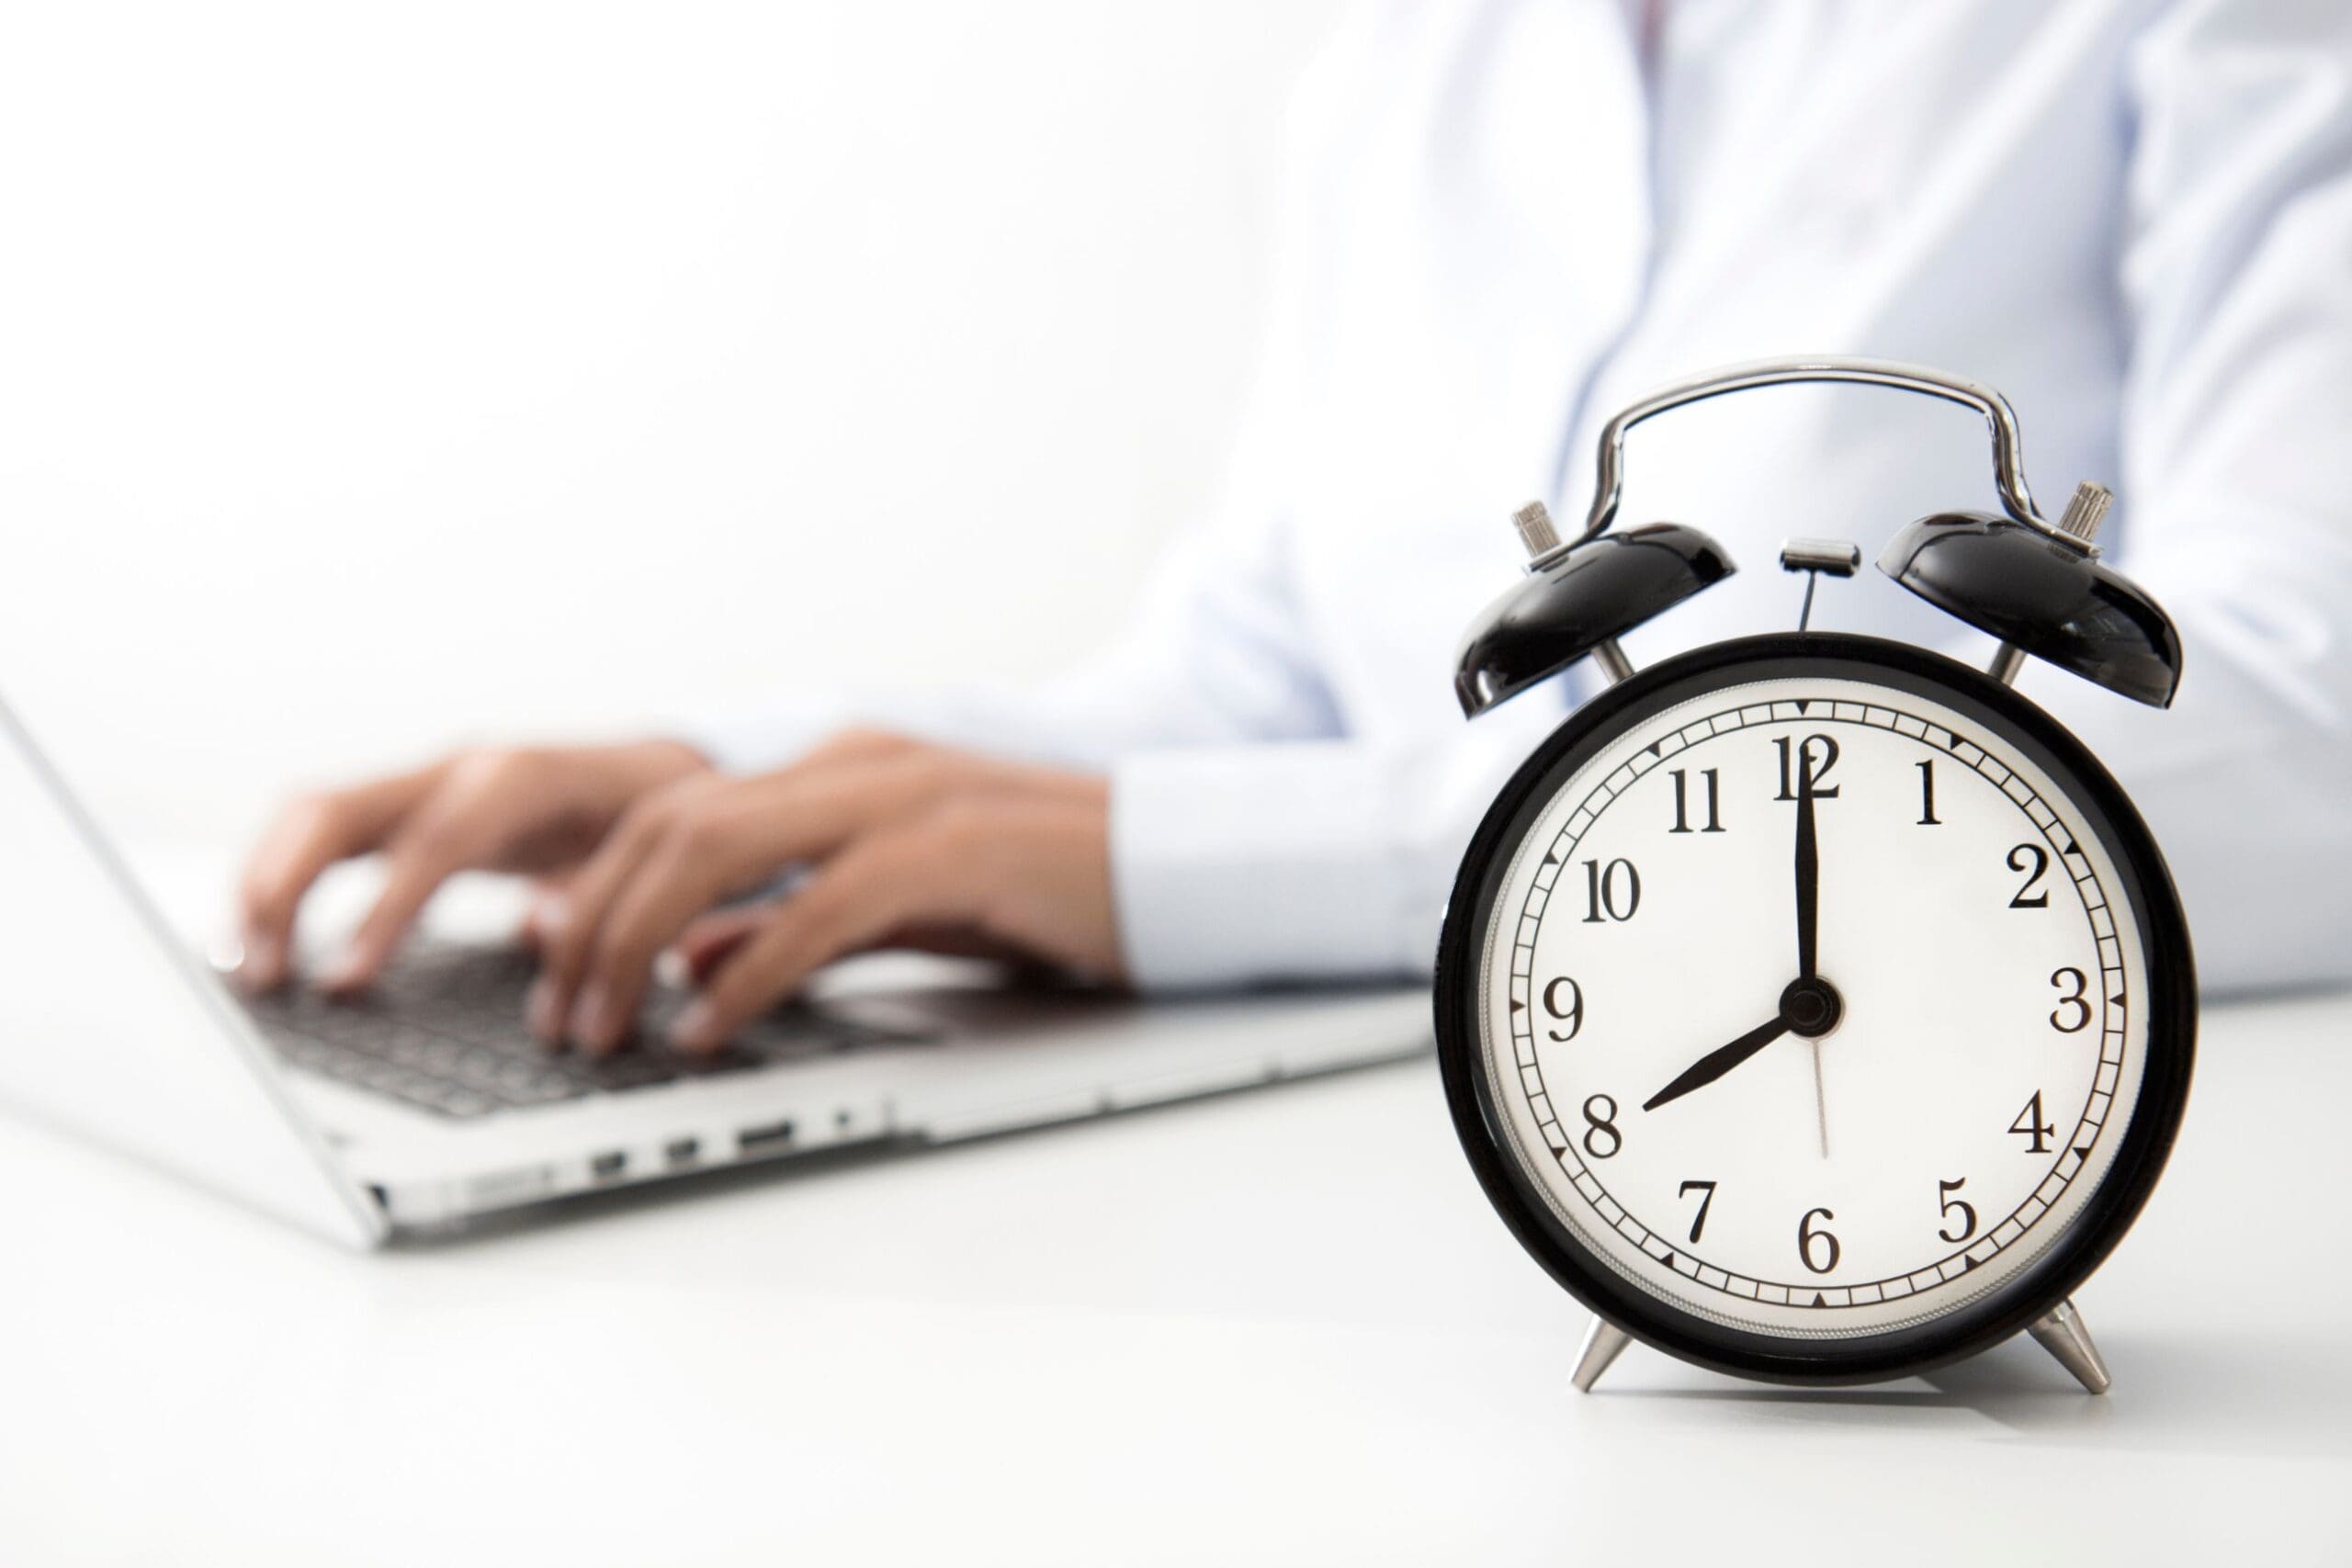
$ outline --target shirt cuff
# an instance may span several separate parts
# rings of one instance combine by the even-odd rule
[[[1277,979],[1313,979],[1427,973],[1433,954],[1408,951],[1408,934],[1436,923],[1411,919],[1407,882],[1394,840],[1399,815],[1388,798],[1394,777],[1360,746],[1336,740],[1147,751],[1122,759],[1112,768],[1111,853],[1123,952],[1129,977],[1146,990],[1186,989]]]

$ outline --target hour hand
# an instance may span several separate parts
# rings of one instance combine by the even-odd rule
[[[1701,1058],[1643,1104],[1643,1111],[1652,1111],[1723,1077],[1788,1032],[1791,1026],[1785,1015],[1778,1017]]]

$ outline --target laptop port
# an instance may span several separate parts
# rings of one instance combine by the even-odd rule
[[[553,1191],[556,1184],[556,1172],[552,1167],[540,1165],[492,1174],[468,1181],[465,1190],[469,1202],[479,1207],[498,1207],[523,1202]]]
[[[666,1163],[673,1168],[688,1166],[696,1162],[699,1156],[699,1139],[690,1136],[673,1140],[665,1145],[664,1154]]]
[[[593,1156],[590,1167],[591,1179],[597,1181],[608,1181],[620,1176],[626,1170],[627,1156],[624,1151],[611,1151]]]
[[[743,1129],[738,1133],[736,1142],[739,1154],[748,1154],[789,1145],[794,1139],[796,1129],[794,1120],[786,1119],[781,1122],[763,1126]]]

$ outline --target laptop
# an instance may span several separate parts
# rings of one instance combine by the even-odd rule
[[[969,970],[912,960],[772,1012],[716,1059],[697,1060],[647,1043],[603,1062],[546,1051],[521,1025],[530,957],[496,945],[416,942],[366,998],[341,1004],[303,989],[263,998],[242,998],[171,925],[6,705],[0,702],[0,1105],[74,1132],[334,1241],[363,1249],[607,1190],[857,1148],[911,1149],[1060,1123],[1417,1055],[1431,1042],[1426,987],[1398,986],[1239,994],[1167,1001],[975,981]],[[643,1036],[656,1042],[675,993],[656,998]]]

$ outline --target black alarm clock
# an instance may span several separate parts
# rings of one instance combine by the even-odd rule
[[[2181,1121],[2191,1075],[2197,1003],[2188,931],[2162,853],[2122,789],[2083,743],[2010,684],[2029,654],[2143,704],[2169,705],[2180,675],[2178,636],[2153,599],[2101,560],[2093,537],[2110,497],[2086,484],[2056,525],[2041,516],[2024,482],[2016,416],[1992,389],[1916,367],[1826,357],[1733,367],[1661,389],[1616,415],[1601,436],[1596,499],[1580,536],[1563,543],[1540,504],[1520,513],[1530,576],[1484,613],[1463,645],[1456,691],[1471,716],[1589,657],[1611,681],[1532,754],[1486,814],[1455,881],[1436,964],[1435,1025],[1448,1103],[1464,1151],[1492,1204],[1532,1257],[1597,1316],[1573,1378],[1586,1391],[1631,1338],[1716,1371],[1781,1382],[1835,1385],[1915,1374],[2029,1330],[2095,1393],[2109,1377],[2069,1295],[2121,1239],[2155,1185]],[[1877,562],[1894,581],[2001,642],[1988,673],[1905,643],[1808,630],[1818,577],[1852,575],[1860,551],[1845,542],[1794,542],[1782,563],[1807,575],[1797,630],[1711,644],[1635,672],[1616,639],[1735,570],[1714,541],[1682,524],[1615,528],[1625,432],[1652,414],[1724,392],[1802,380],[1866,383],[1960,401],[1988,420],[2004,514],[1945,513],[1904,527]]]

